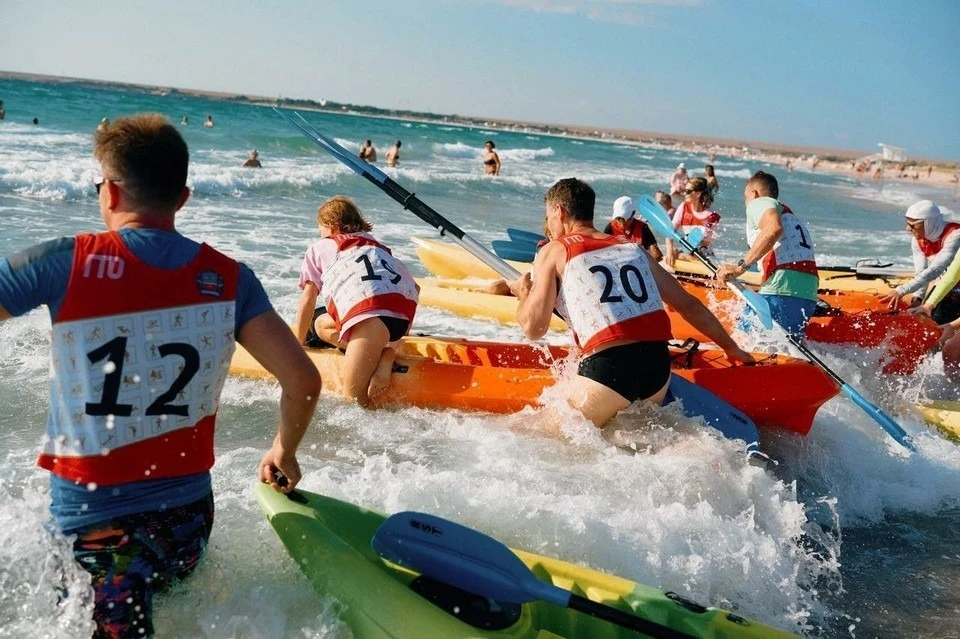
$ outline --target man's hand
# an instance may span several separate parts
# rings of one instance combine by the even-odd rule
[[[908,308],[908,312],[913,315],[918,317],[923,316],[928,317],[932,317],[932,313],[933,309],[930,305],[925,304],[921,304],[909,309]]]
[[[299,464],[295,454],[285,454],[279,446],[279,441],[275,440],[274,445],[265,454],[260,463],[259,473],[261,481],[270,484],[277,492],[290,493],[300,480],[302,476]],[[278,472],[286,479],[286,483],[281,485]]]
[[[522,303],[529,294],[532,287],[532,280],[531,273],[528,271],[522,275],[519,279],[507,282],[509,288],[512,295],[518,298]]]
[[[955,336],[957,332],[957,328],[951,323],[947,323],[939,326],[943,332],[939,339],[938,343],[942,347],[951,339]]]
[[[898,309],[900,305],[903,298],[898,292],[894,289],[891,293],[881,296],[879,301],[882,303],[886,303],[890,309],[894,310]]]
[[[755,364],[756,361],[752,354],[744,350],[737,345],[735,348],[731,348],[724,351],[728,360],[732,362],[738,362],[742,364]]]
[[[723,283],[737,278],[737,277],[745,272],[744,268],[735,264],[725,263],[720,266],[717,270],[715,277],[717,281]]]

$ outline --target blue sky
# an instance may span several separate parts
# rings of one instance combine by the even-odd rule
[[[98,0],[97,4],[43,0],[0,0],[0,69],[243,93],[332,100],[387,107],[817,146],[875,150],[877,141],[905,147],[910,155],[960,159],[960,2],[949,0],[735,1],[731,0],[212,0],[206,2]]]

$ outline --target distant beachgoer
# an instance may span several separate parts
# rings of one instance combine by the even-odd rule
[[[930,166],[928,166],[927,177],[928,178],[930,178],[932,173],[933,168],[932,165]],[[2,104],[1,102],[0,104]]]
[[[181,119],[181,125],[188,125],[188,116],[184,115]]]
[[[801,338],[809,320],[816,310],[819,280],[811,234],[805,223],[785,204],[779,200],[779,185],[774,175],[759,171],[748,180],[744,191],[749,249],[738,262],[721,264],[714,277],[721,283],[745,274],[754,263],[760,267],[762,285],[759,292],[768,301],[773,320],[795,338]],[[749,332],[753,328],[752,321],[742,321],[755,313],[748,306],[738,327]]]
[[[872,179],[875,180],[882,179],[883,177],[883,168],[882,164],[876,168],[872,176]]]
[[[663,254],[657,243],[656,238],[645,221],[638,218],[636,208],[631,198],[623,195],[614,202],[611,222],[606,225],[603,232],[614,237],[622,237],[633,243],[639,244],[658,262],[663,259]]]
[[[881,297],[881,301],[888,303],[892,309],[902,303],[909,307],[918,304],[925,295],[928,285],[943,274],[960,251],[960,223],[946,221],[939,207],[930,200],[921,200],[909,207],[905,213],[907,230],[912,236],[911,245],[915,276],[910,280],[898,286],[889,294]],[[939,313],[935,313],[933,318],[941,324],[957,318],[944,317]],[[943,312],[952,311],[945,308]]]
[[[708,163],[705,167],[705,174],[708,188],[712,196],[715,196],[720,189],[718,181],[715,175],[714,166]]]
[[[654,196],[656,201],[667,211],[668,215],[672,217],[675,210],[672,203],[672,199],[670,195],[663,191],[657,191]]]
[[[103,117],[99,123],[96,129],[97,132],[101,132],[106,130],[109,126],[110,122],[108,117]]]
[[[258,150],[254,149],[249,154],[247,159],[242,166],[248,168],[262,168],[262,165],[258,158],[259,158]]]
[[[497,176],[499,175],[501,167],[500,159],[498,154],[495,150],[495,144],[491,139],[485,142],[484,170],[485,174]]]
[[[788,159],[786,162],[786,168],[788,172],[792,172],[793,168],[793,166],[792,161]]]
[[[684,199],[683,203],[677,206],[672,218],[674,228],[685,235],[689,234],[695,227],[703,227],[703,239],[700,246],[707,250],[715,238],[715,230],[721,219],[719,214],[709,208],[713,202],[713,198],[707,186],[707,180],[702,177],[696,177],[688,180],[683,191]],[[672,240],[667,238],[665,260],[668,266],[673,267],[679,250],[675,248]]]
[[[684,163],[681,162],[671,177],[669,184],[671,197],[676,196],[682,196],[688,179],[687,171]]]
[[[4,101],[0,100],[0,120],[4,119],[5,117],[5,111],[3,107],[3,102]]]
[[[39,119],[36,117],[34,117],[32,121],[32,122],[34,125],[38,125],[39,123]]]
[[[361,148],[358,154],[358,157],[369,163],[375,163],[377,160],[377,156],[376,151],[370,139],[367,139]]]
[[[399,150],[400,150],[402,143],[400,140],[397,140],[395,144],[391,149],[386,152],[387,167],[393,167],[397,166],[400,158]]]
[[[709,159],[709,161],[711,164],[715,162],[716,154],[715,152],[711,152]]]
[[[210,128],[214,127],[214,122],[212,116],[213,115],[208,115],[206,121],[205,121],[203,126],[206,128]]]

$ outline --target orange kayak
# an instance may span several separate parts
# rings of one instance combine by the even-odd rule
[[[402,340],[390,385],[373,406],[412,405],[427,408],[451,408],[501,413],[517,412],[528,406],[537,406],[542,391],[555,383],[556,365],[570,354],[569,348],[539,344],[494,342],[432,337],[407,337]],[[676,374],[710,391],[747,415],[761,428],[781,428],[806,435],[819,407],[838,393],[838,387],[816,367],[799,359],[778,355],[756,354],[759,364],[752,366],[732,366],[720,351],[672,348]],[[337,349],[307,349],[307,353],[322,375],[325,390],[339,392],[342,356]],[[269,373],[238,345],[230,369],[231,374],[269,378]]]
[[[874,295],[855,292],[834,291],[820,297],[833,308],[813,318],[806,327],[805,336],[810,341],[835,344],[851,344],[866,348],[885,347],[880,363],[885,374],[912,374],[922,360],[939,338],[941,331],[932,320],[916,317],[904,311],[891,311]],[[737,298],[729,289],[713,289],[702,283],[683,280],[684,288],[714,310],[728,329],[733,328],[737,322],[736,318],[725,316],[720,308],[731,308],[725,303]],[[689,336],[699,339],[707,339],[675,313],[670,313],[675,337],[682,338]]]

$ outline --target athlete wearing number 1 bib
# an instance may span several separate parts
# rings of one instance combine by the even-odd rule
[[[545,195],[548,235],[556,239],[542,248],[535,259],[532,279],[529,273],[510,283],[511,292],[520,299],[516,318],[529,339],[538,339],[546,333],[555,308],[567,321],[584,356],[579,363],[576,386],[569,395],[569,402],[600,428],[637,399],[662,403],[671,376],[667,341],[671,338],[670,323],[664,308],[665,302],[724,349],[730,359],[752,363],[753,358],[738,347],[707,308],[687,292],[638,245],[602,233],[593,226],[595,195],[589,184],[573,178],[558,181]]]
[[[747,181],[744,193],[747,220],[746,233],[750,249],[737,264],[724,264],[717,270],[716,278],[721,281],[739,276],[755,263],[760,266],[762,283],[759,293],[767,298],[773,320],[795,338],[802,337],[806,325],[815,312],[819,282],[812,237],[806,224],[789,207],[778,200],[780,190],[774,175],[759,171]],[[748,331],[753,327],[752,309],[747,308],[741,328]]]

